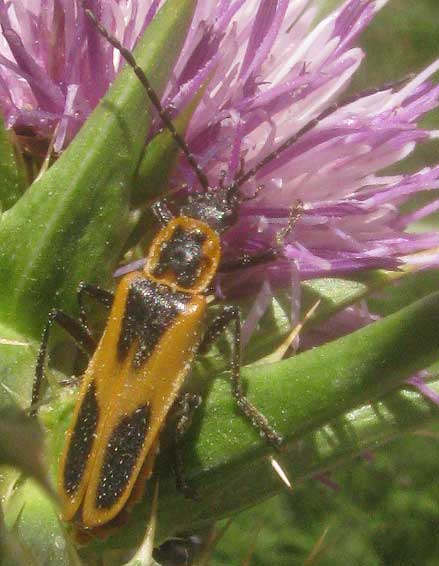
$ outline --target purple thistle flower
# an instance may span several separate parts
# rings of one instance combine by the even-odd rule
[[[438,60],[406,84],[366,95],[332,112],[241,187],[244,194],[251,197],[260,185],[264,186],[255,199],[241,205],[239,221],[223,238],[224,256],[232,258],[242,251],[253,253],[273,245],[279,230],[287,223],[291,206],[300,199],[304,209],[292,233],[285,239],[284,258],[269,266],[242,270],[220,281],[220,292],[234,292],[269,281],[279,283],[378,268],[395,269],[405,262],[420,261],[422,266],[438,263],[435,251],[421,260],[412,258],[410,254],[439,247],[439,233],[407,233],[407,225],[439,208],[438,200],[406,216],[398,208],[419,192],[439,188],[439,166],[406,175],[379,175],[379,171],[407,157],[418,143],[438,135],[417,126],[417,120],[438,104],[439,88],[429,79],[439,67]],[[185,136],[194,155],[208,174],[211,186],[216,186],[223,171],[229,184],[239,174],[242,160],[247,171],[340,98],[365,55],[354,43],[385,0],[350,0],[314,27],[318,7],[316,1],[206,0],[199,3],[189,35],[163,100],[173,114],[180,112],[202,86],[207,86]],[[0,2],[0,102],[8,126],[47,137],[54,134],[56,151],[65,146],[104,93],[121,64],[118,54],[93,29],[76,0],[12,0]],[[113,0],[87,0],[90,7],[106,27],[131,49],[160,6],[160,1]],[[194,173],[182,156],[171,184],[176,188],[185,183],[199,191]]]
[[[0,106],[9,127],[46,138],[55,135],[55,150],[60,151],[72,138],[81,125],[105,93],[120,67],[120,58],[114,56],[112,47],[97,36],[94,28],[87,19],[79,2],[75,0],[0,0]],[[95,11],[103,23],[109,27],[127,47],[132,48],[157,11],[159,1],[146,1],[88,0],[85,4]]]
[[[438,233],[410,234],[404,231],[411,218],[401,216],[399,206],[418,192],[438,188],[439,168],[427,168],[412,175],[378,176],[380,170],[406,157],[418,142],[436,135],[416,127],[416,119],[437,105],[439,90],[428,79],[439,67],[436,61],[420,75],[401,87],[371,94],[338,109],[263,168],[243,188],[247,196],[254,194],[258,185],[264,185],[256,199],[241,206],[240,222],[224,237],[225,254],[233,257],[238,249],[252,253],[273,244],[276,233],[285,224],[291,205],[298,199],[304,203],[304,210],[284,248],[285,257],[296,264],[300,279],[378,268],[395,269],[407,254],[438,246]],[[171,95],[171,105],[180,108],[189,82],[198,84],[218,65],[203,100],[192,121],[187,136],[190,146],[208,172],[213,186],[224,169],[227,173],[226,181],[230,182],[238,172],[242,156],[248,170],[327,108],[343,91],[362,60],[363,52],[352,44],[383,2],[351,1],[311,29],[316,7],[314,2],[280,2],[270,4],[255,2],[226,3],[229,9],[240,7],[234,16],[227,14],[225,30],[214,24],[200,39],[199,56],[177,67],[176,93]],[[267,268],[248,269],[223,281],[222,290],[247,288],[267,277]],[[290,272],[286,262],[276,262],[270,270],[272,280],[284,283]],[[195,183],[192,172],[182,160],[176,183]],[[434,204],[417,213],[416,219],[430,213]],[[220,45],[212,57],[208,48],[216,41]],[[221,8],[217,7],[215,22],[222,22]],[[248,17],[251,4],[255,17]]]

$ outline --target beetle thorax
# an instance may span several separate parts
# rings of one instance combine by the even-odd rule
[[[188,292],[199,293],[205,290],[215,276],[220,257],[220,243],[218,235],[204,222],[191,218],[180,216],[171,221],[168,225],[161,230],[153,242],[146,266],[146,270],[149,276],[163,283]]]

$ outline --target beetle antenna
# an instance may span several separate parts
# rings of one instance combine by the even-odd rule
[[[209,191],[209,185],[207,177],[203,170],[194,157],[184,139],[177,131],[167,111],[163,107],[157,94],[151,85],[143,70],[139,66],[131,51],[124,47],[117,38],[112,35],[98,20],[95,14],[83,4],[85,13],[90,20],[103,37],[120,53],[123,58],[132,69],[144,87],[147,94],[152,104],[158,112],[161,120],[173,137],[176,143],[183,152],[189,164],[194,171],[200,183],[205,191]]]
[[[381,86],[367,89],[352,95],[339,102],[334,103],[324,110],[315,118],[306,124],[296,133],[281,144],[272,152],[265,157],[257,164],[246,172],[238,176],[238,178],[231,184],[238,188],[248,180],[254,176],[261,169],[279,156],[283,152],[299,140],[303,135],[307,133],[319,124],[324,119],[335,112],[339,109],[364,97],[373,95],[383,91],[403,85],[414,77],[412,73],[397,81],[391,82]]]

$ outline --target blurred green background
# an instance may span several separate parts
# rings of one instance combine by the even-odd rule
[[[315,480],[281,495],[216,526],[210,535],[217,540],[205,563],[214,566],[328,565],[394,566],[439,566],[439,425],[433,429],[401,438],[383,449],[377,449],[369,459],[364,458],[347,465],[331,476],[336,489],[328,487]],[[353,92],[390,81],[421,70],[439,56],[439,0],[390,0],[363,35],[361,43],[368,55],[351,86]],[[439,163],[439,140],[421,145],[397,170],[410,171]],[[426,127],[439,129],[439,111],[433,111],[422,121]],[[335,0],[322,1],[324,12],[339,3]],[[439,229],[439,214],[424,222]],[[398,304],[397,296],[387,303]]]

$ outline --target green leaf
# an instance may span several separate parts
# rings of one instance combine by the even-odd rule
[[[302,308],[305,312],[318,301],[320,302],[318,309],[307,324],[306,328],[319,324],[349,306],[375,293],[388,289],[392,292],[396,281],[400,286],[406,279],[410,279],[414,274],[408,270],[391,272],[382,270],[377,270],[362,273],[348,278],[319,278],[302,283],[301,287],[302,293]],[[429,294],[436,289],[431,289],[424,294]],[[399,306],[400,309],[408,303],[404,303]],[[412,302],[421,296],[412,298]]]
[[[37,566],[36,562],[33,560],[32,553],[25,548],[23,546],[16,535],[16,533],[6,528],[6,527],[1,504],[0,507],[0,564],[3,566],[7,566],[11,564],[15,566]]]
[[[29,407],[31,396],[31,387],[34,377],[34,370],[37,356],[38,346],[35,342],[20,334],[5,325],[0,324],[0,408],[11,407],[19,407],[25,409]]]
[[[26,480],[16,486],[4,505],[5,527],[8,533],[13,535],[14,539],[29,556],[31,560],[30,565],[61,566],[80,566],[81,563],[73,544],[67,535],[66,531],[58,517],[59,510],[55,508],[50,500],[34,481]]]
[[[318,309],[307,326],[314,325],[323,321],[352,304],[360,300],[369,294],[376,290],[376,282],[372,281],[362,281],[360,277],[356,279],[330,278],[321,278],[312,280],[302,283],[301,287],[302,295],[302,310],[305,312],[310,308],[318,301],[320,302]],[[386,282],[382,281],[383,284],[390,284],[390,279]],[[375,272],[376,277],[380,272]]]
[[[51,307],[61,307],[72,312],[76,307],[74,295],[78,281],[108,282],[113,268],[131,228],[129,209],[131,183],[144,146],[144,142],[150,122],[149,106],[145,92],[131,68],[126,67],[112,86],[108,94],[87,121],[63,155],[39,180],[35,182],[15,206],[5,213],[0,228],[0,314],[3,320],[13,320],[16,329],[27,335],[37,337]],[[136,57],[159,93],[163,90],[180,50],[194,11],[196,0],[168,0],[156,16],[136,48]]]
[[[21,410],[9,408],[0,411],[0,466],[9,465],[19,469],[26,474],[34,477],[46,490],[50,494],[55,497],[52,487],[49,483],[43,460],[44,446],[42,431],[37,420],[26,415]]]
[[[0,211],[6,210],[12,206],[24,192],[26,185],[23,169],[18,167],[16,156],[13,146],[10,141],[9,134],[4,128],[3,121],[0,116]]]
[[[372,311],[378,313],[383,316],[390,314],[417,300],[421,297],[430,294],[439,288],[439,269],[416,272],[411,274],[399,281],[397,285],[387,287],[368,299],[368,303]]]

